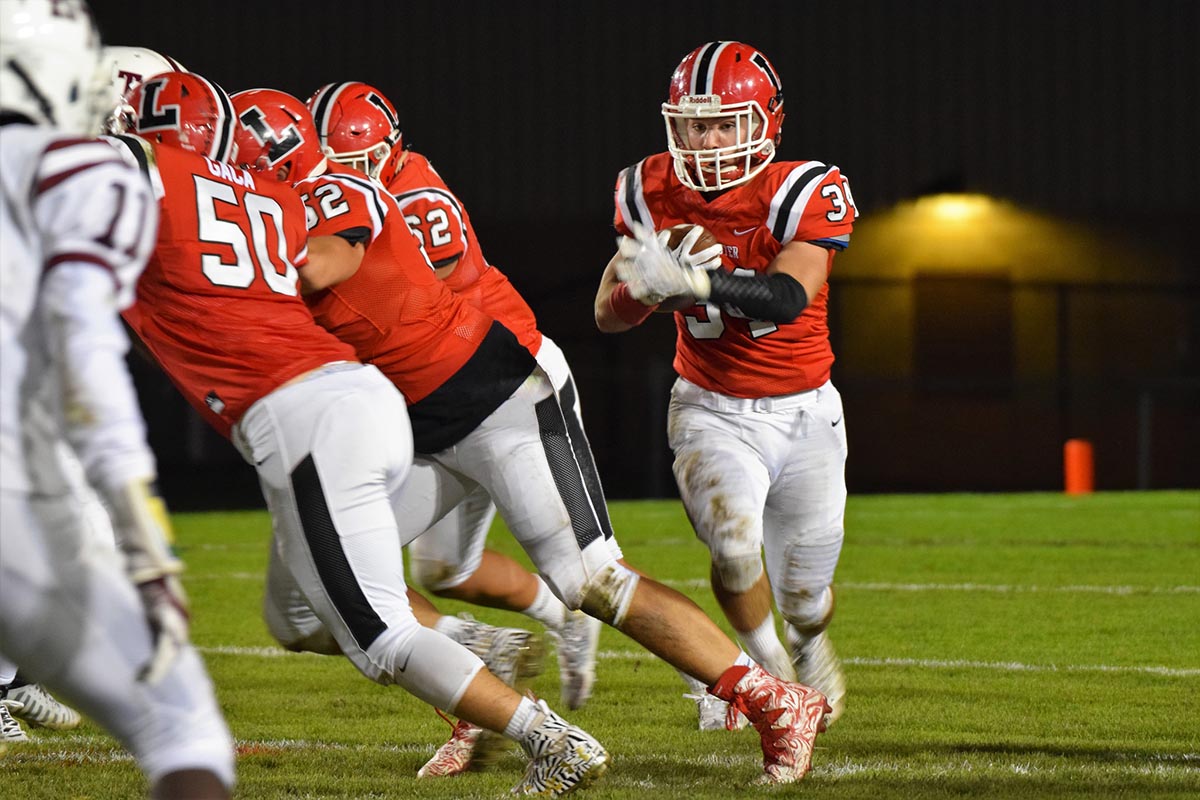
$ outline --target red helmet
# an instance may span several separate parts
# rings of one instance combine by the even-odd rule
[[[402,166],[404,154],[400,124],[395,107],[378,89],[361,82],[330,83],[317,90],[306,102],[315,122],[322,147],[331,159],[357,170],[388,186]]]
[[[253,89],[236,93],[232,99],[238,122],[236,137],[239,150],[239,164],[257,172],[268,172],[293,185],[302,180],[325,171],[326,163],[310,113],[299,99],[285,92],[269,89]]]
[[[676,174],[685,185],[701,191],[722,190],[749,180],[772,160],[779,140],[784,115],[782,87],[777,73],[764,55],[751,46],[736,42],[717,41],[702,45],[686,56],[672,75],[669,91],[669,101],[662,106],[669,149],[674,159]],[[704,118],[732,118],[737,124],[738,142],[732,146],[709,149],[693,149],[688,146],[687,128],[689,121]]]
[[[205,156],[215,161],[231,163],[236,152],[234,140],[234,112],[230,97],[217,84],[194,73],[168,72],[148,78],[135,88],[129,96],[128,103],[135,115],[130,131],[149,140],[185,149]]]

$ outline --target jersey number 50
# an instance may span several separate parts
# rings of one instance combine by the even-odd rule
[[[218,217],[216,211],[217,202],[238,206],[238,199],[234,189],[227,184],[195,176],[199,241],[227,245],[233,250],[234,262],[222,261],[222,256],[214,253],[201,253],[202,272],[214,285],[247,289],[254,281],[257,266],[271,292],[297,296],[298,272],[287,255],[287,241],[283,226],[283,210],[275,199],[248,192],[244,193],[242,201],[249,226],[249,238],[241,225]],[[276,248],[274,254],[269,250],[267,224],[274,228]],[[252,256],[249,248],[252,243],[254,252]]]

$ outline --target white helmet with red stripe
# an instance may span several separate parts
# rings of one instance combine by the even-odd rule
[[[662,106],[669,149],[674,159],[676,174],[685,185],[700,191],[722,190],[748,181],[773,159],[779,139],[784,115],[781,82],[774,68],[762,53],[745,43],[716,41],[701,45],[686,56],[672,75],[669,91],[669,101]],[[737,141],[734,145],[710,149],[695,149],[689,146],[687,127],[692,120],[730,118],[737,124]]]
[[[131,130],[136,113],[127,101],[132,91],[149,77],[168,72],[189,72],[180,63],[170,57],[147,48],[130,46],[104,46],[101,51],[101,65],[112,72],[112,109],[103,123],[103,133],[118,134]]]

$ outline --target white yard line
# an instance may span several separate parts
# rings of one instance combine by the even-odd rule
[[[1053,586],[986,584],[968,583],[938,584],[867,582],[838,583],[836,588],[865,591],[941,592],[945,591],[1003,593],[1043,593],[1127,595],[1142,594],[1200,594],[1200,586],[1174,586],[1078,585]]]
[[[1051,753],[1036,762],[1025,756],[1008,762],[989,753],[984,761],[958,759],[936,762],[877,759],[858,761],[847,758],[826,759],[831,753],[818,742],[813,769],[807,781],[836,780],[884,775],[897,777],[952,778],[969,775],[1016,775],[1039,779],[1069,776],[1087,777],[1099,774],[1118,777],[1150,775],[1165,779],[1177,779],[1195,776],[1200,753],[1164,753],[1152,754],[1111,752],[1102,763],[1078,761],[1070,757],[1067,764],[1056,763]],[[20,763],[103,764],[131,762],[131,757],[108,736],[76,733],[54,736],[55,749],[24,750],[20,744],[9,748],[8,757],[18,759]],[[437,742],[398,744],[384,742],[349,744],[300,739],[260,740],[237,739],[238,754],[245,758],[256,754],[341,752],[350,753],[401,753],[432,754]],[[750,769],[762,763],[760,755],[749,748],[745,753],[707,753],[684,758],[645,752],[620,752],[620,764],[645,768],[690,766]],[[621,776],[621,771],[613,771],[606,781],[607,785],[652,788],[655,783],[646,779]],[[519,765],[516,753],[505,758]],[[696,782],[697,787],[708,783]]]
[[[839,582],[835,586],[840,591],[923,592],[974,592],[1012,594],[1023,593],[1088,594],[1135,595],[1140,594],[1200,594],[1200,586],[1185,585],[1173,586],[1088,585],[1045,586],[969,583],[904,583],[882,582]],[[705,578],[682,580],[667,580],[661,582],[679,590],[707,589],[710,585],[709,580]]]
[[[1200,594],[1200,586],[1190,585],[1165,586],[1101,585],[1073,585],[1051,586],[972,583],[837,582],[836,587],[842,591],[902,592],[970,592],[1012,594],[1034,593],[1053,594],[1104,594],[1121,596],[1149,594],[1154,595]],[[228,573],[190,574],[185,579],[190,582],[219,580],[264,581],[264,572],[233,572]],[[660,582],[675,589],[689,591],[710,589],[710,581],[706,578],[678,580],[664,580]]]
[[[845,664],[870,667],[904,667],[928,669],[983,670],[1017,672],[1088,672],[1142,674],[1150,674],[1168,677],[1200,677],[1200,668],[1179,668],[1151,665],[1028,664],[1017,662],[994,662],[959,660],[847,657],[842,659]],[[197,648],[203,654],[269,658],[290,657],[319,657],[309,653],[295,653],[272,647],[209,646]],[[597,658],[604,660],[634,660],[655,658],[645,650],[606,650],[597,652]]]
[[[842,659],[847,664],[866,666],[893,666],[914,667],[930,669],[980,669],[998,671],[1025,672],[1090,672],[1152,674],[1169,677],[1200,677],[1200,668],[1177,668],[1149,665],[1140,666],[1057,664],[1040,665],[1015,662],[990,662],[959,660],[916,659],[904,658],[859,658],[852,657]]]

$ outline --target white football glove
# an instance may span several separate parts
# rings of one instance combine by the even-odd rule
[[[144,683],[155,684],[167,674],[176,658],[187,643],[189,635],[189,619],[186,596],[177,575],[182,571],[183,565],[170,550],[171,525],[165,506],[148,481],[134,480],[122,486],[108,488],[102,493],[110,508],[115,538],[124,557],[126,573],[139,592],[145,616],[152,634],[154,651],[138,677]]]
[[[673,256],[678,264],[685,269],[706,271],[721,267],[721,256],[723,249],[720,243],[715,243],[697,253],[691,252],[696,242],[705,232],[702,226],[697,225],[691,228],[676,248],[671,251]]]
[[[682,295],[694,296],[698,301],[707,299],[710,289],[708,276],[702,271],[682,267],[665,243],[669,234],[665,231],[656,235],[652,229],[634,221],[630,227],[635,236],[618,238],[619,251],[622,258],[617,261],[616,268],[618,278],[628,285],[630,294],[639,301],[651,305],[659,303],[667,297]]]
[[[175,660],[189,641],[190,618],[187,609],[187,599],[179,579],[172,574],[137,584],[145,615],[153,635],[154,649],[149,661],[144,665],[138,675],[138,680],[150,685],[158,683],[170,670]]]

